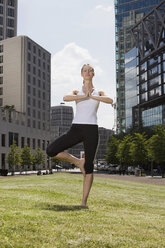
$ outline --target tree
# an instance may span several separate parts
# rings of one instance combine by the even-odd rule
[[[119,142],[119,141],[115,136],[111,136],[110,139],[107,144],[106,159],[107,163],[118,164],[119,162],[119,160],[116,155],[117,153]]]
[[[14,176],[15,169],[15,165],[20,165],[21,161],[21,151],[18,146],[17,146],[15,141],[12,142],[14,143],[10,146],[10,150],[7,155],[7,163],[8,161],[10,168],[11,166],[12,173]]]
[[[25,167],[25,170],[27,170],[27,166],[30,166],[32,163],[32,156],[31,151],[28,145],[27,145],[22,149],[21,154],[21,164],[24,169]]]
[[[118,150],[116,155],[119,160],[121,165],[122,165],[123,169],[126,169],[127,166],[131,164],[132,161],[130,153],[130,148],[132,140],[132,136],[130,135],[126,135],[120,143],[118,147]]]
[[[32,161],[33,165],[37,165],[40,166],[40,165],[45,163],[45,156],[43,152],[40,148],[37,148],[32,156]]]
[[[133,141],[131,143],[130,150],[130,154],[134,163],[137,165],[140,165],[141,168],[143,164],[147,162],[148,158],[148,154],[146,142],[147,142],[147,139],[145,135],[144,136],[144,132],[143,134],[138,133],[134,133]]]
[[[151,137],[148,141],[148,153],[150,158],[154,161],[160,165],[162,174],[162,177],[164,177],[165,168],[164,162],[165,164],[165,130],[163,126],[159,125],[156,128],[156,134]]]

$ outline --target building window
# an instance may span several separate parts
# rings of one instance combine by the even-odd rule
[[[0,25],[3,25],[3,18],[4,17],[0,16]]]
[[[34,108],[33,110],[33,118],[37,117],[36,116],[36,112]]]
[[[7,135],[3,134],[1,136],[1,143],[2,147],[5,147],[6,143],[5,145],[6,141],[5,143],[6,136]]]
[[[28,49],[31,50],[31,44],[32,43],[28,42]]]
[[[27,138],[27,144],[29,148],[30,146],[30,138]]]
[[[33,74],[36,75],[36,69],[37,68],[33,67]]]
[[[33,52],[36,53],[36,48],[37,47],[33,46]]]
[[[0,95],[3,95],[3,88],[1,86],[0,91]]]
[[[9,148],[13,143],[13,141],[15,141],[17,146],[18,146],[18,133],[9,132]]]
[[[28,83],[31,83],[31,77],[28,73]]]
[[[15,5],[15,0],[8,0],[8,5],[14,7]]]
[[[40,58],[41,55],[41,51],[42,50],[38,49],[38,54]]]
[[[27,67],[28,67],[28,72],[32,71],[31,70],[31,65],[29,63]]]
[[[41,129],[41,125],[39,121],[38,124],[38,129]]]
[[[33,128],[36,128],[36,122],[37,121],[33,120]]]
[[[10,27],[14,28],[14,19],[7,19],[7,25]]]
[[[31,99],[32,98],[28,97],[28,105],[31,105]]]
[[[36,90],[37,89],[33,88],[33,96],[36,96]]]
[[[28,108],[28,116],[31,116],[31,110],[32,109]]]
[[[38,91],[38,98],[42,97],[41,96],[41,93],[39,89]]]
[[[3,66],[0,66],[0,74],[3,74]]]
[[[36,143],[34,138],[33,140],[33,149],[37,148],[36,147]]]
[[[0,63],[3,63],[3,56],[0,56]]]
[[[27,126],[30,127],[31,127],[31,120],[29,118],[27,121]]]
[[[3,45],[0,45],[0,53],[4,52],[3,51]]]
[[[0,84],[3,84],[3,77],[0,77]]]
[[[24,148],[25,144],[25,137],[21,137],[21,148]]]
[[[0,98],[0,106],[3,106],[3,100],[4,99]]]
[[[42,102],[38,101],[38,108],[41,108],[41,103]]]
[[[14,17],[14,9],[10,8],[8,8],[8,16]]]
[[[158,88],[155,88],[150,91],[149,92],[149,96],[150,98],[157,97],[161,95],[161,87],[156,87]]]
[[[36,58],[37,57],[33,56],[33,63],[36,64]]]
[[[45,140],[43,140],[42,143],[42,150],[45,150]]]
[[[7,29],[7,36],[9,37],[13,37],[14,35],[14,30],[12,29]]]
[[[32,54],[28,53],[28,60],[31,61],[31,55]]]
[[[4,153],[3,153],[1,155],[1,161],[2,169],[5,169],[5,165],[6,157],[5,159],[6,154]]]
[[[32,93],[31,92],[31,88],[28,84],[28,94]]]
[[[3,29],[4,28],[0,27],[0,35],[3,36]]]
[[[0,3],[3,4],[3,0],[0,0]]]
[[[3,6],[0,6],[0,14],[3,14]]]
[[[33,85],[36,85],[36,79],[37,78],[33,77]]]

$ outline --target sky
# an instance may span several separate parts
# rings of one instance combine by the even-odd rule
[[[80,71],[83,64],[88,63],[94,67],[95,71],[93,82],[96,89],[102,90],[114,100],[115,100],[116,89],[115,68],[115,28],[114,5],[114,0],[43,0],[18,0],[18,26],[17,35],[25,35],[29,37],[44,48],[51,53],[51,106],[59,105],[63,100],[63,96],[75,89],[81,89],[82,85],[82,79]],[[98,112],[98,126],[112,129],[114,125],[114,110],[110,104],[101,103]],[[67,102],[66,105],[72,106],[75,112],[75,102]]]

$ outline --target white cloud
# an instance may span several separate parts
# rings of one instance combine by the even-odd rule
[[[113,8],[112,6],[108,6],[106,7],[102,5],[97,5],[95,8],[95,10],[100,10],[106,12],[112,12]]]
[[[81,68],[83,64],[89,63],[94,67],[95,71],[94,84],[96,88],[100,88],[106,91],[108,87],[110,79],[106,77],[106,72],[102,68],[99,63],[97,59],[92,57],[90,53],[87,49],[81,47],[74,43],[69,43],[60,51],[55,54],[52,58],[52,68],[51,97],[52,101],[51,106],[59,105],[63,100],[63,96],[74,89],[79,89],[82,87]],[[112,128],[113,124],[113,110],[111,106],[107,104],[101,103],[98,114],[99,123],[98,121],[99,126],[102,126],[108,128]],[[75,112],[75,102],[67,102],[67,105],[72,106]]]

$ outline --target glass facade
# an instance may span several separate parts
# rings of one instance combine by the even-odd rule
[[[130,30],[135,24],[141,20],[144,15],[145,15],[157,5],[162,1],[160,0],[115,0],[115,21],[116,51],[116,84],[117,106],[117,132],[125,131],[126,126],[126,122],[125,117],[126,119],[125,106],[125,89],[126,91],[125,84],[125,55],[128,51],[134,47],[134,41],[132,36]],[[146,74],[144,74],[143,77],[146,78]],[[154,73],[154,70],[149,73]],[[143,97],[145,98],[145,94]]]
[[[142,112],[142,122],[144,127],[149,126],[157,125],[159,124],[163,124],[163,117],[162,112],[163,114],[162,110],[165,106],[159,105],[159,106],[147,109],[143,111]]]
[[[137,86],[138,84],[137,79],[138,81],[137,74],[137,50],[136,48],[132,48],[125,56],[125,99],[126,99],[125,103],[125,107],[126,125],[126,129],[127,129],[132,126],[132,107],[138,104],[138,97],[137,99],[138,90]]]

